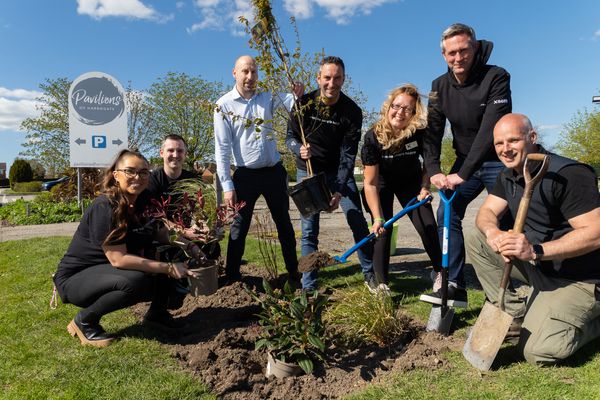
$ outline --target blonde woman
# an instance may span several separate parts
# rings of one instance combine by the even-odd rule
[[[420,157],[422,153],[423,134],[427,124],[426,110],[422,103],[418,90],[413,84],[406,84],[391,91],[382,106],[379,119],[365,135],[361,156],[364,167],[364,193],[373,220],[372,229],[379,237],[374,246],[373,265],[379,290],[388,291],[389,253],[391,234],[383,229],[384,222],[393,216],[394,195],[404,207],[412,198],[417,197],[421,200],[430,194],[430,182],[426,172],[422,167]],[[412,211],[408,215],[421,238],[425,249],[436,271],[440,271],[441,261],[441,252],[436,223],[431,205],[428,203]]]

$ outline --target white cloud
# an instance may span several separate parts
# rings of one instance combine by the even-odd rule
[[[535,127],[537,131],[538,131],[557,130],[562,128],[562,126],[561,125],[551,124],[540,124],[542,125],[538,125]]]
[[[337,24],[348,24],[353,17],[360,15],[368,15],[375,8],[387,3],[396,2],[400,0],[283,0],[284,9],[290,14],[299,19],[307,19],[314,16],[318,9],[322,9],[327,18],[334,20]],[[239,22],[239,17],[243,16],[251,22],[252,10],[249,0],[195,0],[194,4],[201,16],[201,21],[186,29],[190,34],[203,29],[223,30],[228,29],[235,35],[244,35],[244,28]]]
[[[196,0],[195,3],[197,7],[202,8],[211,7],[215,7],[219,4],[220,0]]]
[[[286,10],[300,19],[304,19],[312,17],[313,13],[313,4],[325,10],[327,17],[334,20],[339,24],[345,24],[349,23],[352,17],[362,14],[366,15],[370,14],[371,10],[386,3],[396,2],[398,0],[284,0],[284,5]]]
[[[95,19],[101,19],[105,17],[123,17],[135,19],[141,19],[158,21],[163,22],[173,18],[173,16],[167,16],[161,14],[151,7],[146,5],[141,0],[77,0],[78,4],[77,13],[84,15],[88,15]]]
[[[22,89],[8,89],[0,86],[0,131],[19,131],[21,122],[26,118],[38,116],[36,107],[40,104],[36,99],[43,94],[39,92]]]
[[[312,0],[284,0],[284,7],[287,12],[293,15],[299,19],[307,19],[313,16]]]
[[[237,0],[233,1],[227,0],[196,0],[194,4],[200,12],[201,16],[201,21],[192,25],[191,27],[187,29],[188,33],[192,33],[204,29],[223,30],[228,29],[234,35],[239,36],[244,35],[244,30],[243,26],[239,21],[240,15],[251,21],[252,17],[252,9],[249,0]]]
[[[15,89],[13,90],[2,87],[0,87],[0,98],[7,97],[13,98],[28,99],[35,99],[42,96],[42,92],[23,89]]]

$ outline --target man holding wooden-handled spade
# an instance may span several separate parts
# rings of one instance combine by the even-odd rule
[[[506,168],[500,175],[495,186],[478,212],[476,226],[467,239],[467,251],[490,304],[483,307],[501,307],[499,313],[508,315],[499,343],[493,352],[489,348],[489,335],[478,335],[478,324],[484,316],[483,310],[468,338],[463,353],[472,364],[480,369],[488,370],[508,329],[519,334],[519,347],[528,362],[541,365],[552,365],[570,356],[587,343],[600,336],[600,199],[595,171],[587,165],[550,153],[537,143],[537,134],[526,116],[519,114],[507,114],[499,120],[494,129],[494,144],[497,155]],[[541,153],[549,157],[548,170],[532,190],[529,208],[524,219],[523,233],[500,230],[498,221],[507,212],[515,218],[522,196],[526,196],[525,183],[542,168],[531,153]],[[512,264],[511,277],[530,285],[530,291],[526,300],[519,297],[510,284],[503,295],[500,283],[505,263]],[[522,172],[527,164],[528,171]]]

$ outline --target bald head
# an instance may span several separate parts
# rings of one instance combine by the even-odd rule
[[[233,73],[236,83],[236,87],[240,95],[248,100],[254,95],[258,78],[258,71],[255,60],[251,56],[243,55],[236,60]]]
[[[522,170],[526,155],[537,151],[537,134],[534,129],[529,118],[522,114],[511,113],[503,116],[496,124],[494,128],[494,145],[496,153],[501,162],[508,168]]]

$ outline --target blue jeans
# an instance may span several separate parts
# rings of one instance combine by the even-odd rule
[[[359,193],[355,180],[352,176],[346,183],[346,196],[341,197],[340,205],[345,215],[348,224],[352,232],[355,243],[361,240],[370,233],[362,211]],[[305,256],[318,250],[318,242],[320,214],[316,214],[309,218],[301,217],[302,236],[301,241],[301,255]],[[369,279],[373,276],[372,253],[373,253],[372,242],[369,242],[361,247],[357,252],[363,274],[365,275],[365,279]],[[317,288],[317,271],[310,271],[312,272],[303,273],[302,284],[303,289],[314,290]],[[326,174],[328,185],[332,191],[338,172]],[[299,182],[307,176],[307,172],[299,169],[297,171],[297,181]]]
[[[455,283],[458,287],[465,288],[466,284],[464,276],[465,254],[464,238],[462,228],[462,221],[464,217],[467,206],[482,192],[484,188],[489,192],[493,187],[500,172],[504,167],[501,162],[489,161],[483,164],[469,179],[456,188],[456,196],[451,204],[452,213],[450,223],[448,255],[449,259],[449,281]],[[440,243],[442,243],[443,237],[443,229],[444,211],[443,203],[441,203],[437,211],[438,231]],[[458,171],[462,163],[458,162],[452,166],[451,173]]]

